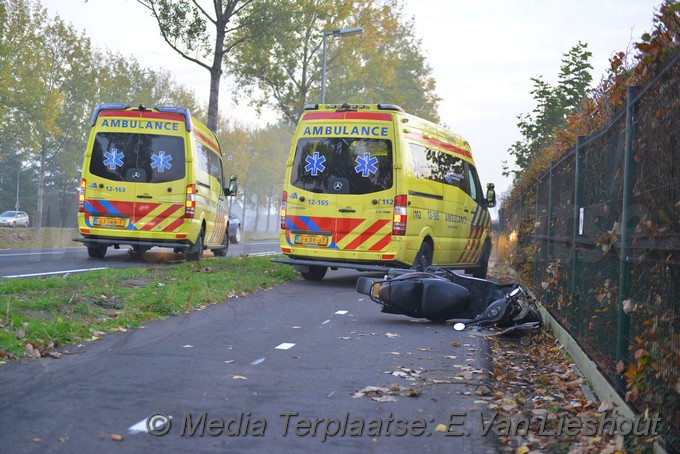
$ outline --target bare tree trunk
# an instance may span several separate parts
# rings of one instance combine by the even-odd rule
[[[246,218],[246,212],[247,194],[244,189],[243,194],[243,200],[241,218],[241,226],[244,232],[245,232],[246,226],[245,228]]]
[[[256,197],[255,216],[255,231],[258,231],[260,214],[260,202],[259,197]]]
[[[44,201],[45,177],[45,172],[46,148],[43,143],[40,147],[40,161],[38,179],[38,187],[37,198],[36,215],[34,221],[34,228],[40,230],[42,226],[42,222]]]

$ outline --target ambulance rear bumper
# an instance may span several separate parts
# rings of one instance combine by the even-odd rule
[[[192,245],[187,241],[181,242],[174,241],[150,240],[138,240],[122,238],[73,238],[73,241],[84,243],[85,246],[98,245],[104,245],[108,246],[124,244],[134,246],[159,247],[182,249],[182,250],[187,249]]]

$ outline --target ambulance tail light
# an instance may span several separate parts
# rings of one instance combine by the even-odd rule
[[[195,215],[196,201],[196,185],[191,184],[187,186],[186,190],[185,213],[184,217],[188,219],[193,219]]]
[[[406,234],[407,216],[407,195],[399,195],[394,198],[393,221],[392,235],[402,236]]]
[[[280,215],[280,228],[283,230],[287,229],[286,228],[287,206],[287,192],[283,191],[282,197],[282,201]]]
[[[81,180],[78,192],[79,196],[78,202],[79,204],[79,212],[85,212],[85,197],[86,179],[82,178],[81,179]]]

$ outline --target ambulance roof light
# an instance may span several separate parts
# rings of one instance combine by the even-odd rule
[[[157,106],[154,108],[160,112],[173,113],[177,113],[183,115],[185,119],[186,128],[188,132],[192,132],[192,119],[191,114],[188,108],[175,107],[171,106]]]
[[[393,110],[403,112],[405,111],[400,107],[396,105],[392,104],[378,104],[377,107],[381,110]]]
[[[104,110],[122,110],[130,107],[130,104],[116,103],[101,103],[96,106],[91,119],[90,126],[94,126],[98,117],[99,113]]]
[[[318,110],[319,106],[318,104],[305,104],[304,106],[304,110]]]

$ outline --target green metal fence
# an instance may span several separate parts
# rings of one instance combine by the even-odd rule
[[[536,292],[550,312],[568,331],[636,413],[659,414],[662,420],[663,446],[670,452],[680,452],[680,59],[678,55],[648,86],[628,90],[627,107],[607,127],[590,137],[579,139],[569,154],[556,163],[531,187],[518,196],[504,201],[501,211],[501,225],[508,239],[507,254],[513,265],[532,281]]]

